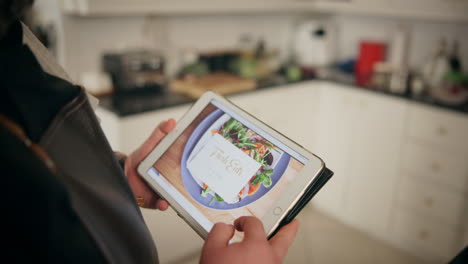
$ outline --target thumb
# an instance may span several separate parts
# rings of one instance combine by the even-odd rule
[[[216,223],[213,227],[208,235],[204,245],[203,247],[203,251],[209,251],[214,250],[225,247],[227,246],[231,238],[233,237],[234,233],[234,226],[223,223]]]
[[[292,222],[282,227],[274,237],[269,240],[270,245],[272,246],[276,254],[281,261],[283,260],[297,233],[299,226],[299,222],[296,218]]]
[[[174,119],[169,119],[169,120],[162,122],[157,126],[149,137],[140,148],[140,151],[138,157],[141,160],[145,158],[166,135],[174,129],[176,125],[176,123]]]

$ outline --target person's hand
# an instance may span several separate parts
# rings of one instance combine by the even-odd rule
[[[282,262],[286,254],[296,235],[299,225],[299,221],[295,220],[280,229],[276,235],[268,241],[262,223],[258,218],[245,216],[239,218],[234,222],[234,226],[222,223],[216,223],[208,235],[203,247],[200,262],[202,264],[216,264],[220,263],[227,264],[235,263],[250,264],[277,264]],[[235,229],[244,233],[244,238],[242,242],[228,244],[232,237]]]
[[[141,162],[155,147],[165,136],[175,128],[176,123],[174,119],[170,119],[167,121],[161,122],[146,141],[126,159],[124,169],[129,183],[138,202],[141,207],[154,209],[158,209],[163,211],[167,209],[169,205],[166,201],[161,199],[146,183],[137,172],[137,167]]]

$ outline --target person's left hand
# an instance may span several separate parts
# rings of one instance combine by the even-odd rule
[[[170,119],[160,123],[157,128],[153,131],[150,137],[136,150],[126,159],[124,169],[129,183],[138,202],[141,207],[154,209],[158,209],[163,211],[167,209],[169,205],[166,201],[161,199],[147,184],[141,177],[137,171],[137,167],[141,162],[155,147],[165,136],[175,128],[176,123],[174,119]]]

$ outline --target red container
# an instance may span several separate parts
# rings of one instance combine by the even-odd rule
[[[374,66],[377,62],[381,62],[385,60],[386,47],[386,43],[378,42],[364,41],[360,43],[359,54],[357,62],[355,68],[355,72],[356,84],[360,86],[366,87],[370,87],[372,75],[374,70]]]

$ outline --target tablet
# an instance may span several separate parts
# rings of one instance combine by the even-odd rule
[[[163,198],[168,201],[172,208],[204,239],[215,223],[222,222],[231,224],[240,216],[255,216],[263,222],[266,234],[270,237],[281,226],[292,220],[310,199],[332,175],[321,159],[221,96],[211,92],[206,92],[181,119],[174,130],[166,136],[138,167],[138,171],[153,189]],[[236,232],[232,241],[241,241],[242,233]]]

